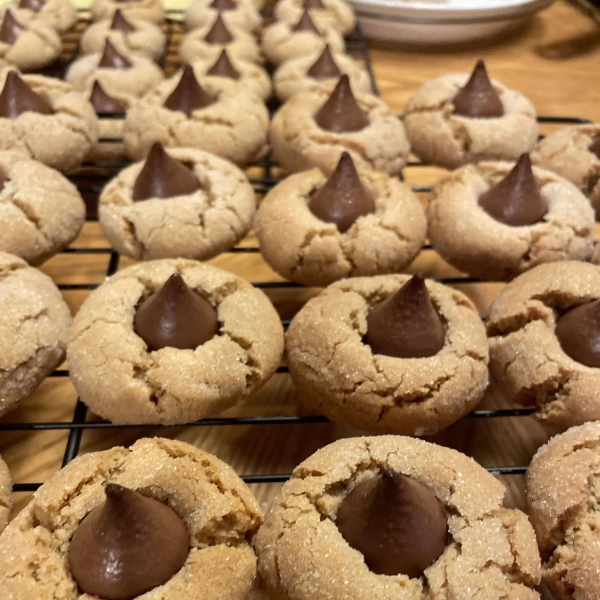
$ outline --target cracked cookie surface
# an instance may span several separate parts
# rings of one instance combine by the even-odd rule
[[[540,562],[533,531],[525,515],[519,511],[502,508],[505,487],[474,461],[456,451],[418,440],[396,436],[382,436],[339,440],[318,451],[298,466],[273,503],[255,540],[260,572],[272,600],[302,600],[312,598],[324,600],[356,600],[368,598],[376,600],[504,600],[537,600],[541,596],[531,588],[540,580]],[[384,470],[391,470],[413,478],[428,488],[440,501],[447,515],[450,537],[444,553],[419,578],[379,575],[370,571],[359,552],[348,545],[336,527],[335,521],[340,504],[353,487]]]
[[[600,596],[600,490],[600,423],[589,423],[571,429],[555,437],[536,453],[527,472],[527,491],[528,513],[536,534],[543,562],[543,577],[555,600],[598,600]]]
[[[332,284],[318,296],[310,300],[293,319],[288,330],[286,348],[290,373],[303,398],[305,407],[334,421],[375,433],[397,433],[415,435],[430,435],[444,428],[463,416],[477,405],[488,383],[488,350],[484,325],[468,298],[458,291],[430,280],[426,281],[428,292],[446,327],[444,347],[435,355],[427,358],[403,359],[376,354],[362,341],[367,329],[367,315],[371,308],[395,292],[411,278],[407,275],[386,275],[367,278],[353,278]]]
[[[137,440],[131,448],[116,447],[105,451],[86,454],[77,458],[53,476],[36,492],[32,501],[11,523],[0,538],[0,597],[15,600],[30,600],[34,598],[50,598],[64,600],[91,599],[90,595],[81,592],[68,571],[67,556],[71,537],[84,517],[105,500],[104,488],[110,483],[120,484],[169,505],[185,523],[190,534],[190,552],[184,565],[170,580],[139,597],[145,600],[180,600],[184,598],[206,597],[216,600],[245,600],[256,574],[256,557],[250,545],[251,538],[262,522],[262,513],[256,500],[246,486],[230,467],[215,457],[186,443],[159,438]]]
[[[129,0],[125,2],[121,0],[94,0],[90,6],[91,16],[94,21],[107,20],[112,20],[117,9],[121,11],[124,17],[128,20],[141,20],[159,24],[163,22],[165,18],[165,13],[160,0]]]
[[[51,26],[60,33],[64,32],[71,28],[77,21],[78,17],[77,9],[73,3],[69,0],[45,0],[37,12],[26,8],[18,8],[18,2],[8,2],[2,5],[0,9],[0,14],[4,14],[9,8],[19,23],[37,20],[39,20]]]
[[[164,103],[181,79],[181,72],[177,74],[154,89],[127,112],[124,129],[124,138],[126,153],[135,160],[144,159],[154,142],[159,141],[166,147],[188,147],[208,151],[243,166],[262,157],[267,152],[267,138],[269,119],[268,112],[264,104],[257,96],[239,91],[226,91],[218,84],[207,81],[205,90],[218,101],[206,107],[194,110],[189,118],[184,112],[164,108]]]
[[[323,286],[342,278],[398,272],[405,268],[420,251],[426,234],[426,219],[420,203],[409,187],[385,174],[367,170],[359,170],[359,177],[369,196],[374,199],[376,209],[374,213],[360,217],[346,233],[340,233],[335,224],[322,221],[311,212],[308,206],[311,194],[325,183],[326,178],[318,168],[288,177],[272,189],[260,203],[254,227],[262,254],[267,263],[284,278],[310,286]]]
[[[15,152],[0,151],[0,171],[9,179],[0,191],[0,228],[3,232],[0,241],[0,250],[19,256],[32,265],[40,264],[69,245],[78,235],[84,223],[86,211],[84,203],[76,187],[63,175],[39,162],[28,159]]]
[[[309,14],[315,23],[321,20],[329,20],[334,29],[344,36],[349,34],[354,30],[356,22],[354,11],[350,3],[341,0],[323,0],[322,3],[326,9],[309,9]],[[274,14],[277,20],[294,24],[298,22],[302,15],[305,3],[301,0],[281,0],[275,5]]]
[[[127,167],[105,186],[99,200],[99,221],[105,235],[111,244],[118,252],[139,260],[178,257],[206,260],[230,248],[243,238],[251,227],[256,208],[256,198],[252,187],[243,172],[230,162],[203,151],[186,148],[173,148],[167,153],[177,160],[191,166],[201,185],[200,189],[189,195],[163,199],[156,198],[135,202],[132,197],[133,186],[143,166],[142,162]]]
[[[279,316],[266,296],[246,281],[221,269],[188,259],[154,261],[128,267],[110,278],[89,296],[74,319],[68,350],[68,361],[72,380],[83,401],[97,414],[114,422],[169,423],[185,423],[217,413],[236,404],[263,385],[277,369],[283,350],[283,332]],[[206,299],[217,311],[220,327],[219,334],[194,350],[182,350],[168,347],[149,353],[146,343],[133,331],[133,320],[138,304],[161,287],[173,273],[179,273],[190,287]]]
[[[189,5],[185,11],[185,25],[188,30],[196,29],[213,25],[218,15],[220,14],[227,29],[236,28],[249,32],[253,32],[259,29],[262,23],[262,18],[260,13],[250,0],[237,0],[237,4],[235,8],[220,12],[211,6],[214,0],[193,0]]]
[[[2,532],[8,523],[9,518],[12,507],[12,483],[9,470],[5,462],[4,462],[0,456],[0,533]]]
[[[404,122],[413,151],[425,162],[450,169],[469,163],[476,163],[483,160],[515,160],[522,154],[532,150],[537,140],[538,128],[535,109],[532,103],[522,95],[493,80],[492,84],[501,99],[505,114],[496,118],[470,118],[454,114],[451,102],[456,94],[465,84],[470,76],[466,74],[449,74],[427,82],[409,98],[404,113]]]
[[[285,169],[290,172],[306,171],[316,166],[328,174],[334,170],[343,151],[349,152],[357,168],[384,172],[390,174],[397,174],[407,161],[410,148],[402,123],[382,100],[372,94],[354,93],[357,103],[367,116],[369,123],[364,129],[358,131],[337,133],[321,129],[314,120],[314,115],[328,99],[333,86],[325,86],[314,92],[306,92],[293,97],[278,110],[271,122],[269,135],[274,158]]]
[[[71,317],[70,312],[59,291],[51,279],[16,256],[0,251],[0,304],[3,310],[0,314],[0,416],[13,410],[20,401],[30,396],[42,382],[64,359]]]
[[[506,176],[514,165],[503,162],[486,162],[475,165],[467,165],[442,177],[433,187],[427,211],[428,232],[433,248],[449,263],[472,276],[487,280],[509,280],[541,263],[565,260],[588,260],[593,252],[594,214],[587,200],[575,186],[561,177],[545,169],[533,168],[533,173],[542,198],[548,204],[548,211],[540,222],[529,226],[510,226],[493,219],[478,203],[479,197]]]
[[[600,266],[572,261],[566,261],[539,266],[515,279],[500,292],[493,303],[487,325],[490,349],[490,371],[511,401],[536,408],[535,416],[544,423],[562,429],[588,421],[600,420],[600,369],[590,368],[570,358],[563,350],[555,334],[555,325],[559,314],[582,303],[600,298]]]

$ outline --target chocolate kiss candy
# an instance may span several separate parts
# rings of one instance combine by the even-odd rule
[[[557,319],[555,333],[564,352],[574,360],[586,366],[594,368],[600,368],[600,300],[595,300],[573,308]]]
[[[0,41],[13,45],[25,28],[18,23],[10,10],[6,10],[0,30]]]
[[[87,515],[80,524],[72,537],[68,553],[69,566],[74,579],[85,593],[108,600],[130,600],[166,583],[184,564],[189,553],[189,533],[183,520],[167,505],[116,484],[108,484],[105,489],[106,501]]]
[[[296,32],[309,31],[319,35],[321,34],[310,17],[307,9],[305,9],[302,14],[300,20],[296,23],[292,29],[292,31]]]
[[[474,118],[485,118],[500,117],[504,115],[504,110],[502,102],[498,94],[491,84],[483,61],[479,60],[469,80],[465,86],[458,91],[452,102],[454,106],[454,114]]]
[[[133,65],[130,60],[119,53],[114,47],[107,38],[103,53],[100,61],[98,67],[104,68],[125,69],[131,68]]]
[[[237,5],[231,0],[213,0],[209,7],[219,11],[217,12],[222,12],[236,9]]]
[[[330,45],[326,45],[322,53],[315,63],[308,70],[307,75],[315,79],[323,79],[340,77],[343,74],[333,59],[329,46]]]
[[[240,78],[240,74],[233,66],[228,57],[225,49],[223,49],[214,65],[207,71],[207,75],[212,76],[221,76],[236,80]]]
[[[340,232],[344,233],[351,227],[358,217],[375,212],[375,203],[365,190],[361,182],[349,152],[344,152],[335,170],[324,185],[313,193],[309,203],[309,208],[313,214],[323,221],[334,223]]]
[[[174,90],[165,101],[163,106],[171,110],[184,112],[189,118],[194,110],[209,106],[215,103],[215,99],[202,88],[196,79],[193,69],[189,64],[184,69],[179,82]]]
[[[132,197],[135,202],[152,198],[167,198],[192,194],[200,188],[200,183],[191,169],[168,155],[160,142],[155,142],[152,146],[144,165],[135,181],[132,192]]]
[[[18,5],[19,8],[28,9],[34,12],[39,12],[44,5],[44,0],[21,0]]]
[[[116,99],[106,93],[97,79],[93,85],[92,91],[89,100],[98,115],[114,113],[120,113],[125,111],[127,108]]]
[[[314,9],[321,10],[326,10],[327,8],[323,3],[321,0],[305,0],[303,7],[306,10],[310,10]]]
[[[348,75],[343,75],[340,79],[337,85],[327,100],[314,116],[316,123],[324,130],[338,133],[358,131],[366,127],[369,123],[368,118],[359,106],[352,92],[349,80]]]
[[[114,14],[114,17],[109,30],[115,30],[120,31],[124,33],[130,33],[135,31],[135,27],[130,24],[123,15],[120,9],[117,9]]]
[[[363,554],[365,562],[372,572],[385,575],[405,574],[411,577],[418,577],[441,556],[447,544],[447,519],[441,503],[429,489],[417,481],[387,469],[380,474],[358,484],[349,493],[340,505],[336,523],[340,532],[349,545]]]
[[[599,158],[600,158],[600,136],[599,136],[592,142],[588,148],[589,151],[593,153]]]
[[[203,40],[212,45],[224,45],[230,43],[234,39],[224,24],[221,14],[219,13],[212,27]]]
[[[0,95],[0,117],[9,118],[15,118],[25,112],[35,112],[48,115],[54,114],[54,110],[50,103],[44,98],[32,90],[21,78],[15,71],[10,71],[7,75],[3,89]]]
[[[524,153],[519,159],[514,167],[502,180],[492,187],[479,198],[479,205],[491,216],[499,222],[512,226],[522,226],[535,224],[542,220],[548,209],[547,205],[541,196],[533,175],[529,155]]]
[[[159,290],[142,303],[137,310],[134,319],[134,332],[146,342],[150,351],[159,350],[166,347],[192,350],[213,338],[218,332],[219,327],[217,314],[214,308],[204,299],[189,288],[179,273],[174,273]]]
[[[423,278],[419,275],[415,275],[394,294],[369,311],[367,318],[367,331],[364,340],[371,348],[374,353],[399,358],[422,358],[435,355],[443,348],[445,341],[445,329],[442,319],[432,304]]]

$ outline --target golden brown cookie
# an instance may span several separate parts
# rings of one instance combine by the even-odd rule
[[[55,474],[36,492],[32,501],[13,521],[2,535],[0,546],[0,596],[17,600],[40,598],[83,598],[92,596],[80,592],[69,570],[67,558],[72,537],[85,517],[104,502],[106,485],[115,484],[132,489],[169,506],[184,523],[189,532],[190,550],[183,567],[163,585],[153,589],[139,597],[175,600],[204,596],[226,600],[245,600],[256,574],[256,557],[249,542],[262,522],[262,513],[256,500],[248,488],[230,467],[215,457],[184,442],[159,438],[145,438],[137,441],[131,448],[115,447],[109,450],[82,455]]]
[[[168,155],[190,167],[200,183],[200,188],[191,194],[167,198],[154,198],[136,202],[132,196],[134,185],[144,164],[140,162],[125,169],[106,185],[99,199],[99,219],[105,236],[118,252],[139,260],[180,257],[206,260],[234,246],[250,229],[255,214],[256,202],[254,191],[244,173],[230,162],[206,152],[189,148],[170,148]]]
[[[521,154],[531,151],[536,143],[538,132],[535,108],[529,100],[519,93],[506,87],[496,80],[492,80],[493,88],[499,96],[504,112],[504,116],[487,118],[472,118],[456,114],[452,100],[469,79],[468,74],[448,74],[427,82],[410,97],[404,110],[404,122],[413,152],[425,162],[450,169],[454,169],[467,163],[475,163],[485,160],[516,160]]]
[[[10,473],[6,464],[0,456],[0,533],[2,532],[8,523],[11,509],[12,509],[12,483]]]
[[[220,269],[189,260],[180,259],[156,261],[135,265],[117,273],[90,295],[75,318],[70,337],[68,360],[72,380],[83,401],[96,413],[115,422],[185,423],[217,413],[239,402],[260,387],[277,369],[283,351],[283,334],[279,317],[266,296],[241,278]],[[211,304],[218,314],[219,334],[192,351],[168,347],[153,352],[134,330],[134,318],[139,302],[158,290],[173,273],[179,273],[188,285]]]
[[[108,19],[112,19],[116,10],[120,10],[127,19],[138,20],[148,21],[154,23],[162,23],[165,18],[165,13],[160,0],[94,0],[90,8],[92,19],[98,21]]]
[[[354,30],[356,22],[354,11],[351,4],[343,0],[313,0],[308,11],[313,21],[326,20],[330,21],[332,27],[343,35],[348,35]],[[279,0],[275,6],[274,13],[277,20],[284,21],[290,23],[296,23],[300,19],[307,3],[303,0]]]
[[[127,155],[136,161],[144,158],[154,142],[159,141],[167,147],[189,147],[208,151],[242,166],[261,158],[267,152],[268,113],[264,104],[257,96],[233,89],[228,91],[208,80],[204,83],[209,105],[190,110],[189,115],[181,110],[173,110],[163,105],[182,82],[182,77],[193,79],[189,68],[160,84],[133,106],[127,113],[124,130],[124,138]],[[198,85],[195,79],[189,85]]]
[[[502,162],[484,162],[476,165],[466,165],[441,178],[433,187],[427,211],[429,237],[434,248],[449,263],[475,277],[487,280],[508,280],[542,263],[563,260],[588,260],[592,252],[594,225],[594,215],[586,198],[568,181],[545,169],[533,168],[533,175],[542,199],[547,205],[547,211],[540,221],[526,226],[511,226],[499,221],[484,210],[478,200],[514,168],[514,164]]]
[[[255,544],[260,572],[272,600],[296,600],[312,598],[339,600],[353,598],[385,600],[424,600],[430,598],[484,598],[488,600],[538,600],[541,596],[532,588],[540,581],[540,562],[533,531],[525,515],[520,511],[503,508],[504,486],[474,461],[459,452],[419,440],[396,436],[341,439],[318,451],[298,466],[273,503],[257,536]],[[353,489],[385,471],[403,475],[423,486],[438,500],[447,519],[448,540],[441,556],[418,577],[380,575],[369,569],[361,553],[346,542],[336,523],[342,503]]]
[[[442,350],[426,358],[402,359],[375,353],[363,339],[367,331],[367,316],[375,305],[390,297],[411,278],[407,275],[387,275],[368,278],[353,278],[332,284],[317,297],[310,300],[294,318],[287,333],[286,348],[290,373],[307,409],[338,422],[376,433],[400,433],[420,436],[433,434],[459,419],[476,406],[488,383],[488,349],[484,326],[470,301],[461,292],[428,280],[426,286],[435,308],[446,325]]]
[[[249,32],[253,32],[259,29],[262,23],[262,19],[260,13],[251,0],[216,0],[219,4],[223,5],[223,8],[218,8],[214,6],[215,0],[193,0],[186,9],[185,14],[185,26],[190,30],[201,28],[212,24],[220,13],[227,28],[236,28]]]
[[[0,10],[0,14],[4,14],[7,10],[11,10],[17,21],[25,23],[36,20],[41,21],[49,25],[60,33],[67,31],[77,22],[78,14],[76,6],[69,0],[45,0],[43,3],[36,0],[28,0],[24,1],[18,2],[11,1],[3,4]]]
[[[572,261],[565,261],[540,266],[520,276],[502,290],[493,303],[487,325],[490,348],[490,370],[509,399],[522,405],[535,407],[535,417],[554,428],[564,429],[587,421],[600,420],[600,370],[585,365],[571,357],[563,348],[556,334],[557,320],[575,306],[600,298],[600,267]]]
[[[0,252],[0,303],[3,308],[0,318],[0,416],[14,409],[19,402],[31,395],[42,382],[63,360],[71,318],[69,310],[60,293],[50,278],[14,255]]]
[[[86,211],[84,203],[76,187],[63,175],[39,162],[25,158],[19,153],[7,151],[0,151],[0,173],[3,180],[0,192],[0,228],[3,232],[0,238],[0,250],[19,256],[32,265],[40,264],[69,245],[79,234],[84,223]]]
[[[600,124],[591,124],[563,128],[554,132],[539,142],[531,156],[533,162],[541,167],[553,171],[571,182],[578,187],[580,191],[588,197],[598,216],[600,212],[600,142],[595,153],[593,144],[600,136]]]
[[[262,256],[269,265],[284,278],[310,286],[323,286],[342,278],[398,272],[405,269],[421,249],[426,233],[426,219],[420,203],[407,185],[382,173],[361,169],[358,174],[368,196],[374,203],[374,212],[360,217],[343,233],[335,223],[323,221],[312,212],[309,206],[312,195],[326,183],[327,177],[317,168],[288,177],[272,189],[260,203],[254,228],[259,241]]]
[[[527,473],[527,491],[528,513],[536,534],[543,562],[542,571],[544,580],[555,600],[572,600],[576,599],[597,600],[600,589],[600,572],[597,567],[600,560],[600,532],[598,528],[600,493],[598,482],[600,478],[600,423],[589,423],[570,430],[554,438],[539,450],[533,459]]]

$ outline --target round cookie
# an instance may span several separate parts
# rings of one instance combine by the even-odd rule
[[[309,286],[323,286],[342,278],[398,272],[404,269],[420,251],[426,234],[426,220],[421,204],[409,188],[397,179],[375,171],[359,170],[358,176],[366,194],[374,203],[374,212],[358,217],[347,231],[343,231],[333,222],[326,222],[315,215],[309,207],[311,199],[318,190],[322,189],[327,179],[318,168],[288,177],[273,188],[260,203],[254,227],[263,258],[274,270],[285,278]],[[342,161],[351,160],[346,154],[335,171],[339,174],[337,181],[349,175]],[[339,196],[345,196],[344,190],[338,189]]]
[[[249,62],[260,62],[260,48],[254,36],[241,29],[225,26],[220,13],[215,22],[189,32],[183,37],[179,49],[179,55],[183,64],[191,64],[198,60],[206,60],[214,62],[218,59],[224,49],[228,55],[232,60],[243,60]]]
[[[232,247],[245,236],[252,224],[256,208],[255,192],[243,172],[231,163],[206,152],[189,148],[173,148],[168,151],[168,156],[191,168],[200,185],[199,189],[190,194],[166,198],[153,198],[137,202],[132,198],[136,183],[145,163],[137,163],[126,168],[107,184],[99,198],[99,220],[105,236],[117,251],[138,260],[178,257],[206,260]]]
[[[539,266],[515,279],[500,292],[493,303],[487,324],[490,349],[490,370],[509,399],[523,405],[534,407],[536,419],[555,428],[562,429],[588,421],[600,420],[600,370],[578,362],[564,350],[556,334],[556,327],[559,317],[578,305],[600,298],[600,267],[580,262],[564,261]]]
[[[62,49],[62,43],[60,37],[53,26],[40,19],[34,19],[22,13],[17,19],[10,9],[6,9],[1,16],[2,23],[0,29],[4,33],[0,33],[0,59],[8,62],[22,71],[32,71],[41,69],[51,64],[60,56]]]
[[[147,21],[159,24],[165,20],[165,13],[160,0],[94,0],[90,8],[92,19],[98,21],[107,19],[112,20],[117,9],[120,10],[127,19]]]
[[[307,4],[306,0],[279,0],[275,6],[274,13],[277,20],[284,21],[290,23],[297,23],[306,7],[311,17],[315,21],[329,19],[333,28],[345,36],[351,33],[355,29],[356,20],[353,8],[349,3],[343,0],[313,0]]]
[[[271,122],[269,135],[274,159],[288,172],[306,171],[316,166],[328,174],[334,169],[344,151],[349,152],[357,168],[374,170],[390,174],[397,174],[406,163],[410,149],[402,123],[385,103],[375,95],[357,93],[351,101],[363,115],[366,125],[362,129],[351,131],[327,131],[317,124],[315,116],[329,102],[344,96],[340,109],[332,112],[342,115],[348,114],[348,92],[350,88],[347,76],[343,76],[332,93],[331,87],[322,87],[317,91],[298,94],[286,102],[277,112]]]
[[[531,523],[535,530],[542,559],[542,576],[554,600],[571,600],[575,598],[596,599],[600,588],[600,573],[597,567],[600,556],[600,533],[597,526],[599,498],[598,480],[600,473],[600,423],[589,423],[571,429],[553,438],[535,454],[527,473],[527,509]]]
[[[200,89],[189,65],[183,72],[179,72],[150,92],[127,112],[124,130],[124,138],[127,155],[136,161],[144,158],[154,142],[159,141],[167,147],[189,147],[208,151],[242,166],[261,158],[267,152],[268,112],[263,102],[251,93],[221,91],[219,84],[213,87],[211,81],[205,81],[206,89],[201,91],[214,103],[187,111],[167,109],[163,104],[178,90],[184,87]],[[180,97],[185,101],[188,96],[184,94]]]
[[[348,74],[352,89],[357,93],[372,93],[372,87],[368,72],[349,56],[345,54],[331,54],[328,47],[324,50],[305,56],[301,56],[284,62],[275,72],[273,79],[273,84],[277,98],[283,102],[288,100],[294,95],[305,92],[315,92],[323,85],[333,87],[342,74]],[[338,69],[338,73],[331,72],[327,77],[311,77],[308,72],[319,59],[323,60],[323,53],[327,53],[327,59],[331,59]]]
[[[0,456],[0,533],[2,532],[8,523],[10,514],[12,507],[12,483],[10,473],[6,464]]]
[[[541,167],[553,171],[576,185],[581,192],[587,196],[596,212],[597,218],[600,213],[600,144],[597,144],[597,151],[593,152],[593,145],[600,136],[600,124],[589,124],[562,128],[549,135],[538,143],[531,156],[533,162]]]
[[[255,540],[259,570],[271,599],[278,600],[370,598],[380,600],[424,600],[428,598],[484,598],[488,600],[539,600],[540,596],[532,587],[540,581],[540,562],[533,531],[525,515],[520,511],[503,508],[505,487],[473,460],[456,451],[419,440],[396,436],[381,436],[339,440],[319,450],[298,466],[273,503]],[[361,553],[346,542],[337,525],[340,507],[353,489],[383,472],[400,474],[425,487],[427,492],[439,501],[448,523],[448,539],[442,555],[418,577],[379,575],[368,568]]]
[[[0,239],[0,251],[7,252],[18,256],[33,265],[40,264],[69,245],[78,235],[84,223],[86,211],[85,205],[76,187],[60,173],[36,161],[24,157],[19,153],[7,151],[0,151],[0,177],[2,186],[0,190],[0,228],[3,233]]]
[[[125,20],[133,28],[133,32],[115,28],[113,21],[103,20],[92,24],[85,31],[81,37],[80,46],[82,55],[102,53],[104,49],[106,40],[109,39],[114,48],[120,53],[126,56],[133,54],[140,54],[152,60],[158,60],[164,55],[166,41],[165,36],[161,29],[153,23],[141,20]]]
[[[391,296],[412,278],[407,275],[385,275],[368,278],[353,278],[332,284],[318,296],[310,300],[293,319],[287,333],[286,348],[290,373],[308,411],[324,415],[334,421],[376,433],[397,433],[421,436],[434,434],[463,416],[477,405],[488,383],[488,349],[484,326],[470,301],[461,292],[428,280],[426,286],[434,306],[445,324],[445,330],[442,349],[434,355],[424,358],[398,358],[376,353],[362,340],[367,331],[367,317],[374,307]]]
[[[180,259],[156,261],[135,265],[117,273],[90,295],[75,318],[70,337],[68,356],[71,378],[83,401],[96,413],[114,422],[129,423],[185,423],[209,416],[232,406],[259,388],[277,370],[283,349],[283,333],[279,317],[266,296],[241,278],[220,269],[189,260]],[[219,321],[219,334],[194,350],[185,350],[169,347],[150,352],[145,342],[134,331],[134,317],[139,301],[158,289],[175,273],[179,273],[186,283],[216,309]]]
[[[70,85],[55,78],[32,75],[21,78],[16,72],[10,71],[3,76],[2,95],[11,100],[4,106],[9,106],[8,112],[12,115],[16,110],[17,116],[3,116],[0,112],[0,150],[8,150],[15,151],[63,172],[70,172],[77,169],[92,146],[98,139],[98,122],[92,106],[81,94],[74,91]]]
[[[434,249],[449,263],[472,276],[486,280],[508,280],[542,263],[563,260],[588,260],[593,250],[594,214],[586,198],[570,183],[552,172],[533,167],[533,177],[541,198],[547,207],[547,212],[539,221],[531,225],[514,226],[503,223],[484,210],[479,202],[483,195],[517,169],[522,161],[515,165],[502,162],[486,162],[462,167],[443,177],[434,185],[429,201],[427,213],[429,238]]]
[[[69,0],[47,0],[43,1],[35,0],[20,0],[20,2],[9,2],[3,5],[0,9],[2,16],[6,10],[10,9],[15,16],[18,22],[27,22],[30,20],[39,20],[49,25],[61,34],[71,28],[77,22],[78,16],[77,9],[73,3]]]
[[[427,82],[410,97],[404,110],[404,123],[413,152],[425,162],[450,169],[454,169],[462,165],[487,160],[515,160],[522,154],[531,151],[535,145],[538,134],[535,108],[531,102],[521,94],[506,87],[496,80],[488,81],[484,65],[479,63],[473,75],[449,74]],[[474,76],[485,79],[492,93],[497,95],[503,112],[502,116],[476,118],[457,114],[453,102],[459,92]],[[473,92],[478,93],[479,83]]]
[[[79,91],[85,91],[91,89],[94,81],[99,81],[106,92],[111,95],[126,94],[136,97],[140,97],[162,82],[164,76],[162,71],[152,60],[138,54],[120,55],[112,45],[109,39],[105,43],[104,52],[91,54],[79,58],[69,66],[64,79]],[[108,63],[103,61],[109,56]]]
[[[249,542],[262,522],[262,513],[256,500],[248,488],[229,466],[213,456],[186,443],[159,438],[137,440],[131,448],[115,447],[105,451],[82,455],[51,477],[35,494],[29,505],[17,516],[3,533],[0,548],[0,596],[17,600],[46,597],[83,598],[93,596],[81,592],[70,573],[68,557],[73,535],[86,515],[105,501],[108,484],[124,486],[170,507],[183,522],[189,533],[190,549],[183,567],[165,583],[138,597],[157,598],[173,600],[206,596],[226,600],[245,600],[256,575],[256,557]],[[110,564],[122,564],[123,558],[118,555]]]
[[[219,13],[222,17],[223,21],[227,28],[235,28],[250,32],[258,31],[262,23],[262,19],[260,13],[250,0],[237,0],[237,2],[230,0],[193,0],[186,9],[185,14],[185,25],[188,30],[198,29],[213,24]],[[225,5],[222,9],[220,5]],[[217,3],[218,7],[213,6]]]
[[[0,302],[3,308],[0,318],[0,416],[12,411],[20,401],[30,396],[46,377],[61,363],[64,358],[71,317],[69,310],[60,293],[50,278],[14,255],[0,252]]]

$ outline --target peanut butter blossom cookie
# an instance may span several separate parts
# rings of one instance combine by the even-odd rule
[[[9,518],[12,507],[12,483],[9,470],[5,462],[4,462],[0,456],[0,533],[2,532],[8,523]]]
[[[573,184],[549,171],[531,167],[529,156],[525,154],[514,165],[502,162],[484,162],[463,167],[443,177],[433,188],[428,207],[428,232],[433,248],[448,262],[463,271],[481,279],[508,280],[539,264],[569,259],[588,260],[593,252],[594,214],[587,200]]]
[[[280,0],[276,5],[274,11],[275,16],[278,20],[295,23],[301,17],[304,10],[307,10],[312,19],[320,21],[330,22],[332,28],[344,35],[350,34],[355,29],[355,17],[353,8],[348,2],[341,0]]]
[[[78,18],[77,9],[73,3],[69,0],[17,0],[19,1],[5,3],[2,7],[2,12],[9,10],[14,13],[14,15],[18,21],[28,22],[33,21],[40,21],[51,26],[57,31],[61,33],[69,29],[76,23]]]
[[[344,152],[335,170],[328,179],[318,168],[290,176],[271,190],[261,202],[254,227],[264,259],[283,277],[307,285],[321,286],[345,277],[398,272],[407,266],[421,249],[426,233],[426,220],[421,204],[408,187],[395,178],[369,170],[357,171],[350,155]]]
[[[185,423],[217,413],[237,403],[263,385],[277,369],[283,350],[283,331],[278,315],[266,296],[244,280],[221,269],[189,260],[148,261],[125,269],[109,279],[89,296],[76,316],[71,332],[68,353],[71,378],[83,401],[97,414],[114,422]]]
[[[90,7],[92,19],[96,21],[113,19],[115,12],[119,9],[127,19],[147,21],[154,23],[162,23],[165,18],[165,13],[160,0],[94,0]]]
[[[262,521],[261,510],[248,488],[230,467],[213,456],[184,442],[155,438],[138,440],[130,449],[120,447],[81,456],[53,476],[36,492],[32,501],[9,525],[0,538],[0,597],[18,600],[53,598],[119,600],[150,598],[169,600],[204,597],[227,600],[245,600],[252,586],[256,571],[256,557],[249,543]]]
[[[334,421],[377,433],[400,433],[420,436],[434,434],[463,416],[477,405],[488,383],[488,349],[484,326],[470,301],[458,291],[417,276],[388,275],[368,278],[353,278],[332,284],[318,296],[310,300],[292,320],[286,340],[287,357],[291,376],[301,394],[305,409],[326,416]]]
[[[533,588],[540,580],[540,560],[532,527],[522,511],[503,508],[505,487],[474,461],[459,452],[419,440],[395,436],[380,436],[339,440],[318,451],[298,466],[273,503],[257,536],[255,544],[260,574],[272,600],[326,599],[423,600],[437,598],[503,600],[539,600],[540,596]]]
[[[139,260],[176,257],[208,259],[232,247],[249,231],[255,214],[256,202],[254,191],[243,172],[232,164],[209,153],[188,148],[172,149],[167,153],[159,142],[153,146],[145,162],[128,167],[106,185],[99,199],[99,220],[105,235],[113,247],[123,254]]]
[[[428,82],[412,95],[405,108],[404,122],[413,151],[425,162],[451,169],[456,168],[467,163],[475,163],[484,160],[515,160],[522,154],[531,151],[536,143],[538,132],[535,109],[528,99],[498,82],[489,80],[483,61],[479,61],[470,77],[458,74],[445,75]]]
[[[331,173],[338,163],[342,153],[346,151],[350,154],[357,168],[395,174],[405,165],[408,157],[409,147],[402,124],[388,106],[375,95],[353,93],[348,75],[343,75],[333,90],[329,87],[322,87],[316,91],[299,94],[293,97],[280,108],[271,122],[270,138],[274,159],[288,172],[302,171],[317,167],[326,173]]]
[[[260,13],[251,0],[193,0],[186,9],[185,14],[185,25],[189,30],[201,28],[213,23],[220,14],[226,26],[252,32],[260,28],[262,21]]]

